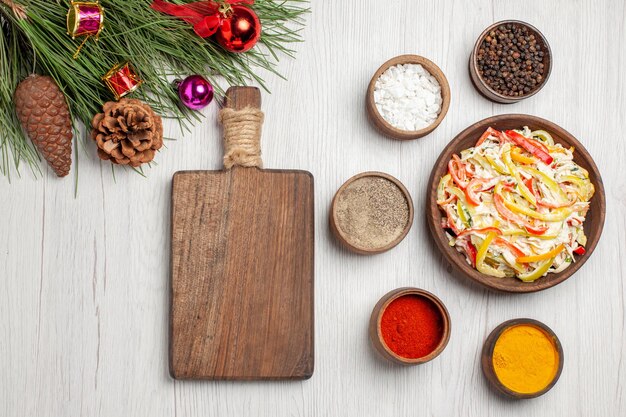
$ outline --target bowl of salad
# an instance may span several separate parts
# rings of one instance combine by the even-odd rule
[[[519,114],[492,116],[472,125],[457,135],[442,152],[433,169],[429,180],[427,214],[429,226],[436,244],[446,258],[463,276],[490,288],[507,292],[530,292],[539,291],[561,283],[581,268],[597,246],[604,224],[606,205],[604,187],[598,169],[589,153],[575,137],[556,124],[538,117]]]

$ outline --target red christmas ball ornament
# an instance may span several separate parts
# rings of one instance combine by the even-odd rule
[[[233,5],[227,15],[222,20],[216,34],[216,39],[223,48],[230,52],[246,52],[255,46],[261,35],[261,24],[259,18],[253,10],[243,6]]]

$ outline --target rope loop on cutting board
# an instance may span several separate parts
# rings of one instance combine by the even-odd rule
[[[253,167],[262,167],[260,140],[264,115],[261,110],[254,108],[247,107],[241,110],[235,110],[231,108],[225,108],[219,111],[219,121],[223,124],[224,132],[224,148],[225,154],[223,162],[226,169],[230,169],[234,166]]]

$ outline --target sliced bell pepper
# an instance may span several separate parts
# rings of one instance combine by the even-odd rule
[[[503,196],[502,198],[501,191],[502,185],[499,183],[494,191],[493,201],[497,212],[504,218],[520,226],[525,228],[529,233],[536,235],[542,235],[548,230],[548,226],[542,227],[534,225],[522,217],[516,214],[510,210],[505,206]]]
[[[552,250],[542,254],[536,255],[524,256],[520,256],[517,258],[517,262],[522,263],[529,263],[536,262],[552,258],[553,259],[557,257],[564,249],[565,247],[562,243]]]
[[[525,274],[520,274],[516,276],[520,279],[525,282],[532,282],[546,274],[547,272],[554,262],[554,258],[552,258],[547,260],[542,263],[535,269]]]
[[[446,174],[448,175],[443,176],[440,181],[437,190],[437,205],[444,205],[449,203],[453,201],[456,197],[454,194],[450,194],[450,197],[446,197],[446,189],[448,188],[451,181],[451,174]]]
[[[516,145],[520,146],[536,157],[547,165],[551,165],[554,160],[550,154],[547,147],[542,143],[538,141],[527,138],[515,131],[511,130],[508,130],[504,132],[506,136],[512,140]]]
[[[473,159],[477,165],[479,165],[484,169],[489,172],[493,171],[495,169],[494,168],[485,157],[479,154],[475,153],[476,154],[472,155],[471,159]]]
[[[502,158],[510,173],[516,179],[521,195],[532,204],[536,206],[537,202],[535,196],[528,188],[525,184],[517,168],[513,163],[511,159],[511,151],[508,144],[503,147]]]
[[[479,146],[490,136],[500,137],[500,132],[490,127],[482,134],[482,135],[477,142],[475,146]]]
[[[488,233],[492,232],[497,234],[498,235],[502,234],[501,230],[495,227],[484,227],[486,228],[481,228],[467,229],[462,231],[458,236],[458,237],[462,237],[471,234],[481,234]]]
[[[591,182],[587,179],[583,179],[572,175],[564,175],[561,181],[570,183],[576,186],[576,191],[575,191],[583,202],[589,201],[595,192],[595,188]]]
[[[488,162],[499,174],[503,175],[507,175],[510,173],[509,172],[506,166],[500,165],[497,161],[492,158],[488,156],[483,157],[488,161]]]
[[[502,233],[505,236],[518,236],[533,237],[544,240],[551,240],[557,238],[559,234],[549,234],[551,235],[543,234],[533,234],[521,229],[509,229],[507,230],[503,230]]]
[[[464,240],[466,241],[462,244],[462,246],[466,251],[472,265],[475,269],[476,265],[477,250],[476,248],[472,243],[472,242],[468,240]]]
[[[511,157],[514,161],[527,165],[532,165],[536,163],[537,159],[533,157],[529,157],[522,154],[521,152],[521,148],[517,146],[513,146],[511,150]]]
[[[579,246],[572,252],[578,255],[584,255],[586,253],[586,249],[582,246]]]
[[[479,195],[477,193],[488,190],[494,187],[497,179],[492,178],[488,179],[482,178],[473,178],[468,184],[468,185],[464,191],[467,199],[467,202],[477,207],[481,202]]]
[[[519,263],[519,258],[525,256],[525,253],[522,251],[516,246],[507,240],[500,237],[496,237],[494,241],[494,243],[502,247],[504,247],[511,251],[518,259],[517,260]]]
[[[472,226],[472,217],[463,204],[460,200],[457,200],[457,204],[456,206],[457,212],[460,218],[467,228]]]
[[[531,167],[525,167],[521,169],[530,175],[531,175],[541,181],[541,183],[547,186],[550,191],[558,196],[562,200],[567,203],[568,199],[567,196],[562,190],[557,182],[549,176],[543,172]]]
[[[551,135],[547,131],[543,130],[537,130],[531,132],[531,136],[534,137],[538,138],[543,142],[544,142],[549,145],[554,145],[554,141]]]
[[[489,275],[497,277],[505,277],[505,273],[494,268],[484,263],[487,253],[489,246],[496,236],[496,233],[490,232],[485,238],[480,246],[477,253],[476,260],[476,269],[480,272]]]
[[[540,213],[533,209],[514,202],[509,199],[505,198],[503,200],[504,205],[510,210],[514,212],[523,214],[529,217],[546,222],[559,222],[564,220],[572,214],[572,209],[565,207],[552,210],[548,213]]]
[[[465,189],[469,183],[467,172],[464,167],[462,162],[458,155],[454,154],[452,159],[449,161],[448,166],[449,173],[452,177],[454,181],[461,189]]]

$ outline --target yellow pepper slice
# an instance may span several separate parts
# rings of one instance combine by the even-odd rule
[[[457,200],[457,206],[456,204],[457,212],[461,220],[466,226],[467,227],[471,227],[471,223],[470,218],[463,205],[460,200]]]
[[[559,222],[565,220],[573,211],[569,208],[560,208],[552,210],[550,213],[540,213],[528,207],[525,207],[512,201],[506,197],[504,197],[504,205],[511,211],[523,214],[529,217],[547,222]]]
[[[519,279],[525,282],[532,282],[546,274],[549,269],[552,265],[554,261],[554,258],[550,258],[542,263],[534,270],[524,274],[516,275]]]
[[[479,154],[474,154],[471,158],[475,160],[477,164],[478,164],[486,170],[488,171],[495,170],[495,167],[491,164],[487,160],[486,158]]]
[[[528,165],[532,165],[536,163],[537,159],[533,157],[529,157],[522,154],[521,152],[521,148],[514,146],[511,150],[511,159],[514,161],[524,164]]]
[[[583,179],[572,175],[565,175],[561,177],[563,182],[569,182],[575,185],[577,188],[576,192],[583,202],[589,201],[595,192],[595,188],[591,182],[587,179]]]
[[[511,159],[511,154],[510,145],[506,144],[503,148],[503,154],[502,158],[510,173],[516,179],[518,187],[522,196],[528,201],[535,206],[538,204],[535,197],[523,182],[519,172],[513,163]]]
[[[500,278],[505,277],[505,273],[485,264],[484,261],[486,257],[489,246],[496,236],[496,232],[490,232],[486,236],[477,252],[476,261],[476,267],[478,271],[487,275],[495,276]]]
[[[509,174],[508,169],[504,166],[501,165],[492,158],[488,156],[484,157],[493,168],[500,174],[504,175],[508,175]]]
[[[558,234],[554,234],[546,235],[548,234],[539,235],[531,234],[521,229],[510,229],[508,230],[503,230],[502,233],[503,236],[521,236],[537,238],[543,240],[550,240],[558,238]]]
[[[448,175],[443,176],[440,181],[437,190],[437,203],[440,204],[444,201],[445,201],[445,192],[446,186],[447,188],[450,183],[451,179],[451,174],[446,174]]]
[[[531,136],[539,138],[541,141],[549,145],[554,145],[554,141],[551,135],[547,131],[543,130],[537,130],[531,132]]]
[[[536,255],[527,256],[519,257],[515,260],[519,263],[529,263],[536,262],[547,259],[554,258],[562,252],[564,248],[564,244],[560,244],[554,249],[548,252],[542,254]]]

